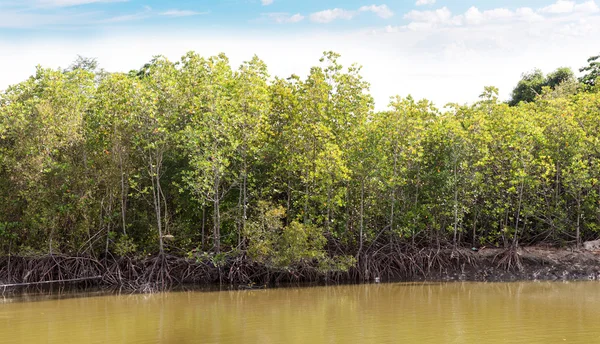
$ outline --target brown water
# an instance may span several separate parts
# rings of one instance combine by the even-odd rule
[[[0,298],[0,343],[294,343],[593,343],[600,343],[600,282],[581,283],[509,283],[487,284],[472,283],[432,284],[394,284],[214,292],[184,292],[148,295],[118,295],[23,302]]]

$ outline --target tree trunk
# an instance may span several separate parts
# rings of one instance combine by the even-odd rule
[[[215,166],[215,176],[213,194],[214,192],[213,207],[214,205],[213,218],[213,238],[214,242],[213,244],[215,253],[220,253],[220,195],[219,190],[220,176]]]
[[[458,195],[457,174],[457,162],[455,158],[454,169],[454,223],[453,244],[455,248],[457,245],[458,219]]]
[[[160,187],[160,173],[159,164],[157,160],[157,165],[155,169],[152,163],[150,163],[150,167],[153,191],[153,200],[156,218],[159,237],[159,251],[161,255],[164,254],[163,230],[162,225],[161,203],[160,194],[161,194]]]
[[[577,199],[577,216],[576,235],[576,247],[579,248],[581,247],[580,228],[581,210],[581,192],[579,192]]]
[[[521,210],[522,200],[524,185],[524,181],[521,181],[521,187],[519,193],[519,198],[518,203],[517,214],[515,222],[515,232],[513,238],[513,246],[517,247],[518,243],[518,229],[520,218],[520,214]]]
[[[205,216],[206,208],[204,204],[202,206],[202,214],[201,233],[201,246],[203,252],[205,249]]]
[[[364,219],[364,187],[365,189],[364,182],[364,177],[361,181],[361,193],[360,214],[360,225],[359,242],[359,246],[358,255],[359,257],[362,252],[363,247]]]
[[[127,197],[127,193],[125,189],[125,184],[124,177],[125,179],[123,168],[122,153],[120,149],[119,152],[119,164],[121,179],[121,208],[122,226],[123,234],[126,235],[126,209]]]

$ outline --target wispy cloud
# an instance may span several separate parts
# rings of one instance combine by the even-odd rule
[[[109,3],[122,2],[126,2],[129,0],[36,0],[32,2],[32,5],[39,7],[68,7],[84,5],[92,4],[97,3]],[[26,4],[29,2],[25,1],[22,3]]]
[[[417,6],[419,6],[432,5],[436,3],[436,0],[417,0],[415,4]]]
[[[557,2],[551,5],[545,7],[540,10],[540,12],[545,13],[552,13],[556,14],[563,13],[569,13],[573,11],[574,9],[575,3],[574,1],[570,1],[558,0]]]
[[[0,28],[32,28],[38,26],[58,25],[74,19],[72,17],[60,15],[40,14],[8,10],[0,11]]]
[[[391,10],[387,5],[383,4],[384,5],[377,5],[363,6],[356,10],[349,10],[338,8],[329,9],[313,13],[310,16],[310,20],[317,23],[329,23],[336,20],[340,19],[345,20],[350,20],[352,19],[362,12],[371,12],[382,18],[386,19],[391,17],[395,14]]]
[[[538,22],[550,19],[548,15],[554,18],[562,18],[559,16],[572,16],[564,20],[588,16],[600,12],[600,9],[594,0],[578,3],[574,1],[558,0],[556,3],[536,10],[528,7],[522,7],[515,10],[511,10],[506,8],[497,8],[483,11],[474,6],[470,7],[465,13],[455,15],[446,7],[425,11],[413,10],[405,14],[404,18],[410,21],[407,25],[398,27],[388,27],[386,31],[411,30],[417,31],[424,30],[430,30],[443,27],[461,27],[479,25],[498,24],[502,24],[524,22]]]
[[[261,0],[261,2],[263,6],[267,6],[273,4],[274,0]]]
[[[184,17],[208,14],[208,12],[200,12],[188,10],[184,10],[173,9],[163,12],[159,14],[163,16],[174,17]]]
[[[151,7],[145,6],[143,11],[140,11],[135,13],[120,15],[99,20],[98,23],[102,24],[111,23],[121,23],[125,22],[136,21],[148,18],[152,16],[153,11]]]
[[[139,17],[140,13],[112,17],[108,17],[108,13],[100,10],[83,10],[84,5],[126,2],[129,0],[23,0],[17,1],[7,0],[0,0],[0,28],[10,28],[17,29],[26,28],[57,27],[66,28],[71,27],[86,26],[106,22],[113,22],[124,21]],[[151,9],[146,8],[146,13]]]
[[[292,23],[297,23],[301,21],[305,18],[304,16],[298,13],[291,15],[293,14],[282,12],[273,12],[269,13],[265,13],[261,14],[261,17],[268,19],[268,20],[279,24]]]
[[[357,11],[362,12],[371,12],[384,19],[390,18],[394,15],[393,11],[391,11],[387,5],[383,4],[384,5],[377,5],[363,6]]]
[[[4,28],[19,29],[28,29],[42,27],[67,27],[72,26],[87,25],[97,19],[103,13],[96,11],[83,11],[78,9],[66,8],[56,8],[52,9],[36,7],[33,3],[24,1],[20,2],[14,2],[10,1],[4,2],[0,0],[0,29]]]
[[[565,0],[558,0],[557,2],[548,6],[542,8],[538,11],[542,13],[557,14],[564,14],[576,12],[593,13],[598,12],[600,9],[596,3],[592,0],[577,4],[575,1]]]
[[[356,14],[356,12],[342,9],[338,8],[329,9],[313,13],[310,16],[310,20],[314,22],[321,23],[328,23],[338,19],[342,19],[349,20],[353,18]]]
[[[597,53],[600,42],[600,13],[597,8],[600,1],[576,0],[570,12],[552,13],[541,10],[555,0],[546,0],[543,5],[523,8],[479,6],[452,11],[451,1],[438,1],[439,5],[415,9],[424,10],[397,15],[404,25],[384,27],[387,21],[374,34],[371,27],[363,32],[356,29],[311,31],[299,26],[297,30],[272,30],[272,26],[265,32],[247,31],[242,22],[234,28],[236,33],[213,31],[208,36],[201,26],[182,31],[177,28],[160,27],[163,32],[139,27],[128,29],[126,25],[102,25],[100,20],[114,23],[155,17],[168,8],[150,12],[124,13],[124,6],[103,13],[104,4],[92,12],[82,13],[88,6],[36,11],[12,11],[12,7],[0,7],[0,27],[40,27],[98,25],[106,28],[91,36],[83,34],[71,39],[62,33],[29,39],[13,39],[0,28],[0,54],[4,63],[0,65],[0,89],[22,80],[35,71],[34,66],[40,62],[49,67],[66,67],[77,54],[97,57],[101,66],[110,71],[127,71],[142,65],[159,52],[174,60],[190,50],[196,50],[207,56],[225,51],[235,66],[255,53],[266,61],[271,75],[284,77],[294,73],[305,73],[317,62],[322,51],[332,50],[342,54],[341,62],[345,65],[356,62],[364,66],[363,75],[372,85],[371,89],[380,109],[384,109],[390,96],[411,94],[416,98],[427,97],[440,106],[450,101],[461,103],[476,100],[485,85],[498,86],[505,99],[523,72],[538,67],[547,72],[564,65],[576,68],[583,66],[587,57]],[[274,10],[260,16],[261,21],[280,24],[308,21],[309,14],[279,13]],[[341,10],[353,13],[350,18],[371,17],[378,18],[373,11],[359,12],[360,6]],[[252,6],[264,9],[257,0],[244,1]],[[0,4],[14,6],[17,0],[0,0]],[[341,20],[346,14],[332,12]],[[372,4],[374,0],[362,4]]]

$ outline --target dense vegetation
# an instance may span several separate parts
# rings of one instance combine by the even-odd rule
[[[430,101],[395,97],[386,111],[375,112],[368,85],[357,66],[342,68],[335,53],[327,53],[306,77],[270,78],[265,64],[255,57],[234,71],[225,55],[206,58],[190,52],[175,64],[159,56],[139,70],[126,74],[101,72],[91,60],[81,60],[66,70],[37,69],[36,75],[0,94],[0,253],[19,256],[54,254],[100,257],[140,257],[158,253],[218,262],[242,256],[278,270],[309,262],[324,271],[344,270],[382,252],[404,252],[410,249],[490,245],[508,247],[534,243],[575,244],[598,236],[600,229],[600,94],[591,79],[577,83],[569,72],[561,69],[546,78],[539,72],[521,83],[535,83],[534,101],[499,102],[496,88],[488,87],[474,105],[450,104],[441,112]]]

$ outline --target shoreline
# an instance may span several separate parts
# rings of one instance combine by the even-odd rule
[[[226,287],[230,289],[259,289],[290,285],[366,283],[373,283],[378,276],[381,282],[504,282],[531,281],[577,281],[600,280],[600,254],[593,251],[533,246],[514,249],[484,248],[475,252],[468,249],[450,249],[428,250],[420,257],[409,257],[414,264],[409,266],[380,266],[379,271],[365,271],[362,275],[356,266],[347,272],[319,273],[315,267],[309,265],[299,266],[295,269],[278,270],[250,261],[245,255],[231,259],[221,266],[215,266],[205,261],[198,261],[172,256],[157,256],[139,260],[122,258],[101,261],[88,257],[73,257],[58,255],[35,257],[0,257],[0,287],[3,291],[21,289],[45,290],[42,286],[73,288],[82,291],[98,288],[115,289],[143,293],[174,290],[180,287]],[[396,261],[407,262],[405,257]]]

